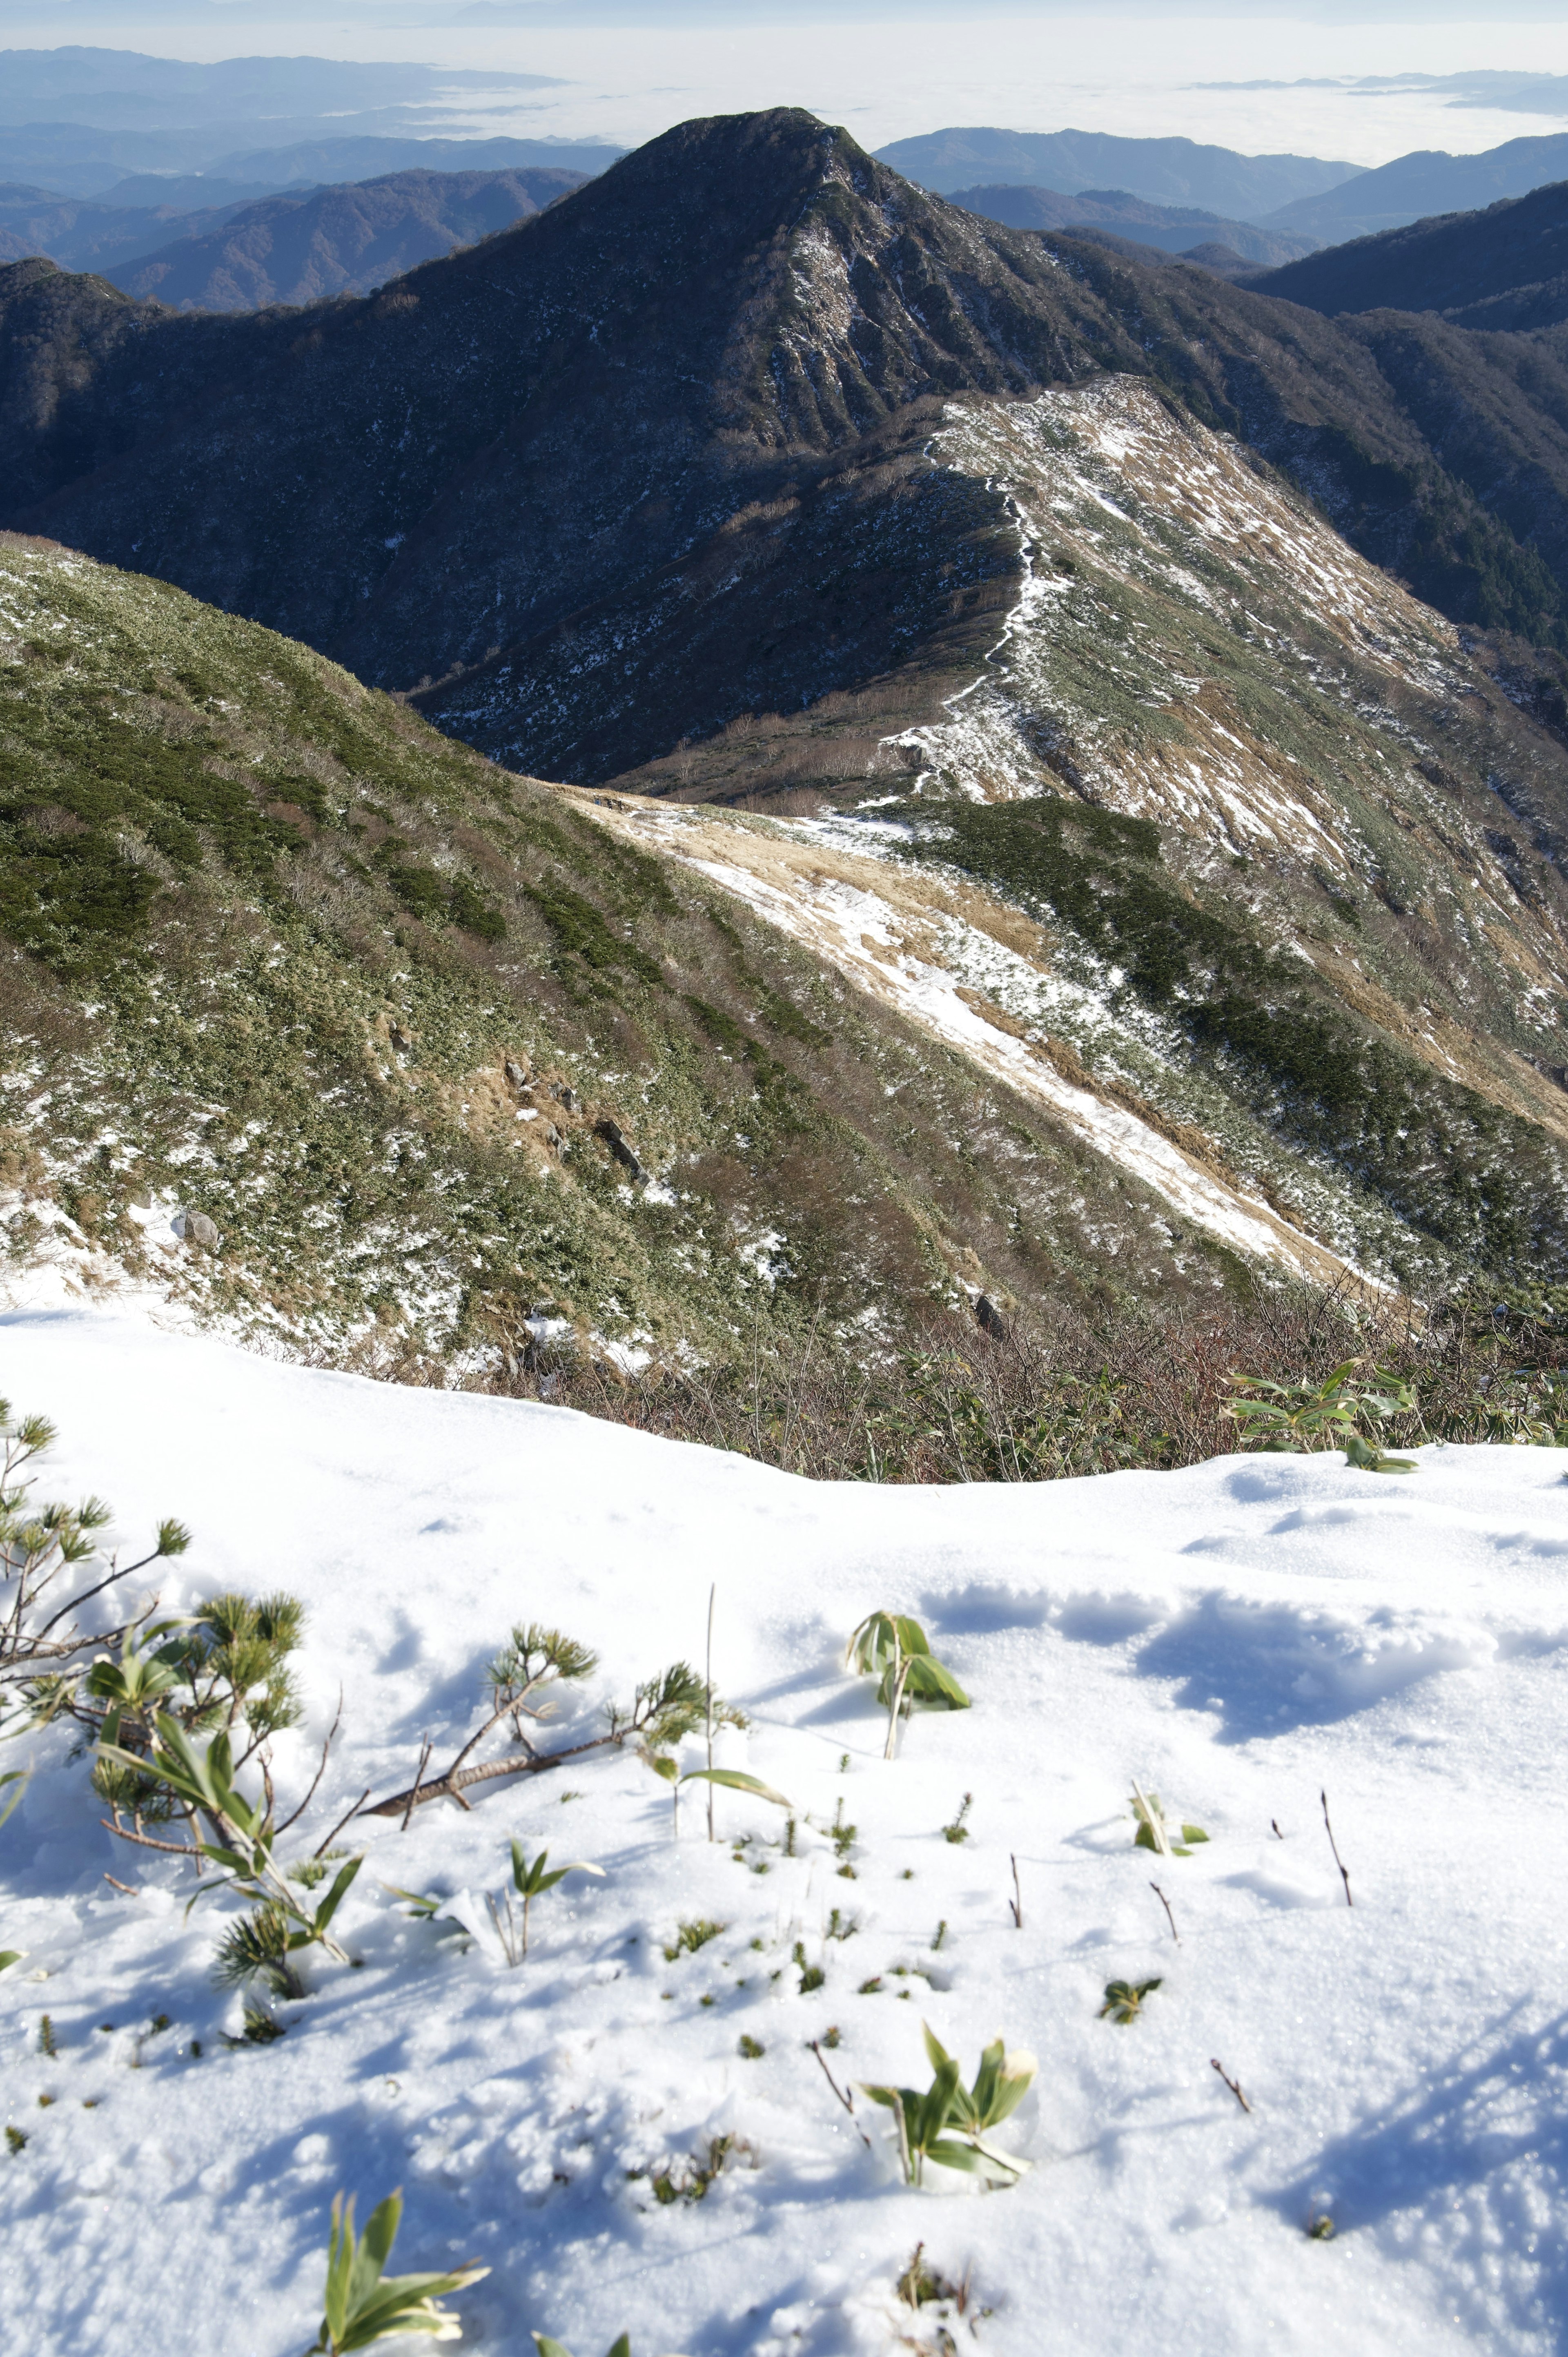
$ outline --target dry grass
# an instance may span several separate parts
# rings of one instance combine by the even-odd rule
[[[1300,1286],[1153,1313],[1055,1311],[1047,1329],[992,1318],[988,1328],[956,1314],[934,1318],[897,1350],[860,1357],[829,1336],[824,1321],[793,1343],[756,1334],[750,1353],[724,1367],[623,1378],[613,1368],[575,1358],[533,1358],[493,1387],[514,1396],[542,1398],[667,1437],[724,1448],[810,1478],[934,1483],[1062,1479],[1133,1466],[1168,1469],[1237,1449],[1240,1433],[1225,1409],[1238,1373],[1316,1382],[1352,1354],[1392,1367],[1413,1386],[1420,1407],[1382,1429],[1387,1445],[1520,1439],[1548,1430],[1568,1441],[1568,1399],[1555,1400],[1557,1379],[1568,1377],[1568,1305],[1546,1298],[1528,1306],[1474,1290],[1421,1308],[1406,1300],[1358,1297],[1347,1287]]]

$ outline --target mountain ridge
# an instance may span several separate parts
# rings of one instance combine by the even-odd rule
[[[1195,416],[1235,434],[1311,493],[1356,544],[1459,621],[1547,641],[1568,637],[1568,372],[1547,347],[1389,315],[1335,324],[1179,264],[1145,269],[1082,241],[1006,231],[912,188],[812,116],[789,111],[682,126],[524,224],[354,303],[258,317],[175,317],[34,264],[0,273],[0,404],[15,459],[8,521],[164,576],[316,644],[520,769],[590,782],[627,777],[754,715],[781,716],[800,738],[802,776],[841,784],[865,758],[811,717],[828,696],[863,697],[871,742],[938,705],[1016,585],[1006,507],[977,484],[934,480],[920,457],[929,404],[961,391],[1013,397],[1121,370],[1151,377]],[[220,507],[205,495],[212,466],[227,468]]]
[[[1197,205],[1225,217],[1245,219],[1326,191],[1359,176],[1359,167],[1291,155],[1253,156],[1183,137],[1139,138],[1069,129],[1054,134],[1026,134],[990,128],[952,128],[893,142],[876,151],[876,157],[918,184],[945,195],[972,180],[1042,185],[1074,192],[1087,187],[1123,188],[1148,202]]]

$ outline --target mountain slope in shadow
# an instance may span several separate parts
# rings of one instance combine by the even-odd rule
[[[311,643],[513,766],[590,783],[627,775],[752,714],[806,715],[832,694],[862,699],[869,739],[933,713],[970,672],[1021,580],[1017,536],[1004,493],[924,456],[943,403],[964,394],[1012,399],[1119,372],[1149,379],[1192,417],[1236,436],[1304,487],[1357,546],[1457,621],[1568,644],[1568,368],[1537,339],[1477,336],[1426,317],[1332,322],[1182,265],[1149,268],[1085,241],[1022,234],[924,195],[810,114],[785,110],[682,125],[528,222],[390,284],[374,296],[257,316],[177,315],[34,263],[0,272],[0,422],[10,463],[5,520],[158,576]],[[841,748],[823,776],[865,772]]]

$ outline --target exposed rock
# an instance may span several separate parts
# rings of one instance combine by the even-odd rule
[[[171,1222],[174,1232],[188,1243],[203,1252],[217,1253],[221,1242],[220,1233],[213,1221],[204,1212],[181,1210],[176,1212]]]
[[[614,1158],[626,1168],[634,1183],[641,1182],[646,1175],[639,1159],[615,1122],[607,1117],[596,1124],[596,1133],[607,1146]]]

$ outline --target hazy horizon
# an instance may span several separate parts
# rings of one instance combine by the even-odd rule
[[[1513,5],[1509,24],[1478,22],[1473,10],[1385,6],[1375,23],[1331,0],[1274,16],[1214,0],[1201,13],[1141,0],[1106,0],[1091,14],[1047,0],[990,0],[983,13],[961,15],[950,0],[849,0],[823,22],[824,0],[14,0],[0,17],[0,41],[12,49],[100,47],[205,63],[247,55],[415,63],[480,78],[429,109],[424,124],[441,136],[515,135],[639,144],[688,117],[799,104],[850,129],[867,147],[953,125],[1187,136],[1254,154],[1291,152],[1369,167],[1420,147],[1463,153],[1568,128],[1568,28],[1559,6]],[[1509,86],[1508,77],[1558,77],[1533,89]],[[539,76],[542,87],[503,86],[500,76]]]

